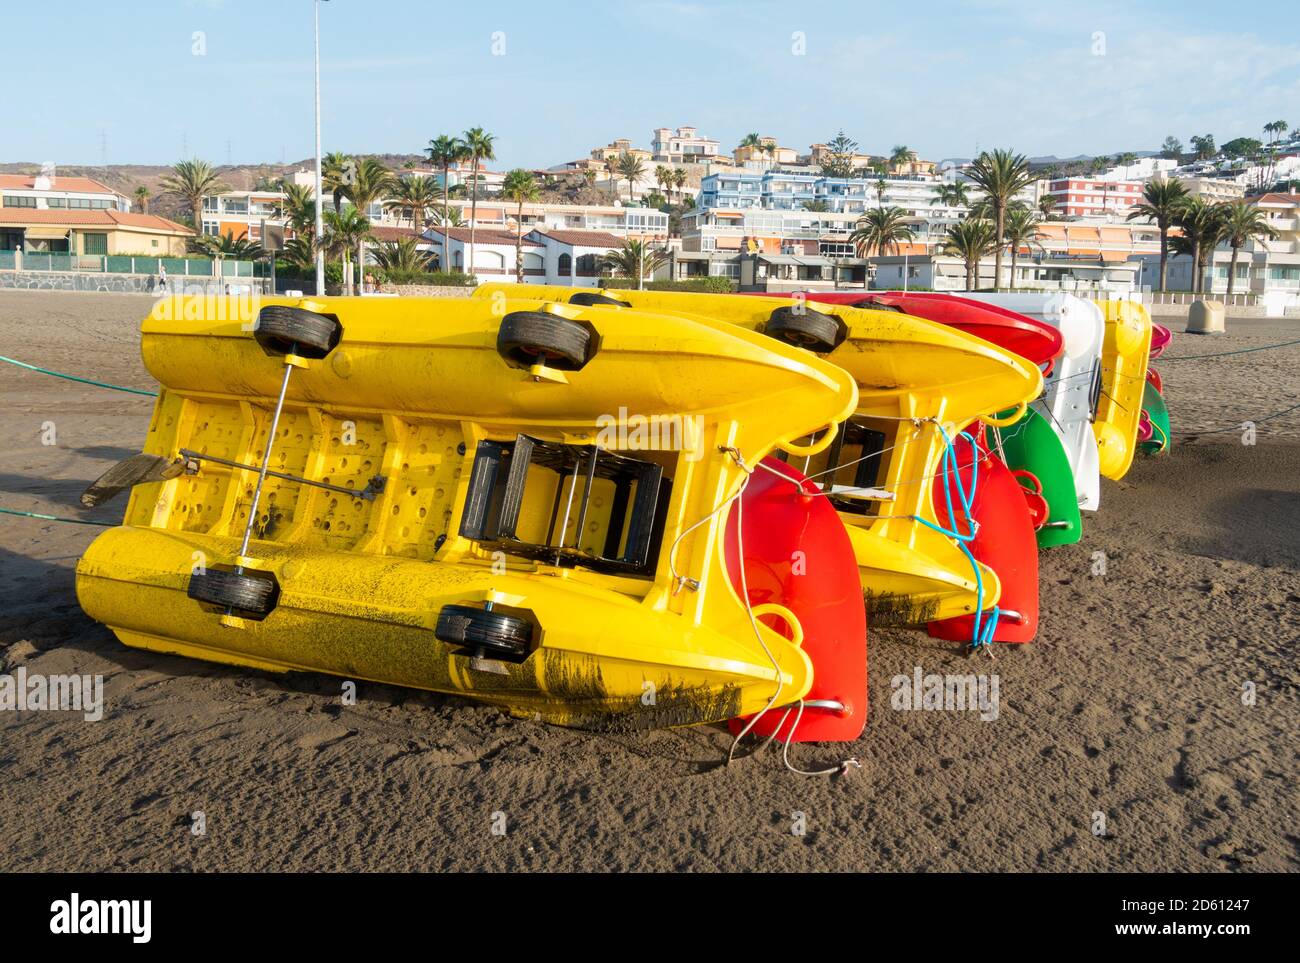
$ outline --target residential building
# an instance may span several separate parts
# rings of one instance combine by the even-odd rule
[[[602,273],[600,263],[603,256],[623,246],[624,238],[608,232],[555,229],[529,229],[522,237],[524,283],[539,283],[575,286],[594,286]],[[474,233],[473,273],[481,280],[508,280],[514,278],[516,271],[516,243],[519,237],[514,231],[478,227]],[[467,227],[448,228],[449,265],[452,270],[467,271],[471,233]],[[443,228],[431,228],[423,235],[430,249],[440,257],[443,240]]]
[[[1176,179],[1182,184],[1190,195],[1201,197],[1211,203],[1241,200],[1245,195],[1245,185],[1237,180],[1209,177],[1176,175]]]
[[[1054,212],[1065,217],[1123,214],[1135,205],[1141,203],[1143,187],[1140,181],[1123,181],[1098,177],[1069,177],[1050,180],[1046,185],[1045,196],[1052,198]]]
[[[1264,212],[1269,225],[1277,233],[1277,238],[1251,241],[1238,250],[1233,294],[1251,294],[1265,298],[1283,298],[1287,304],[1300,304],[1300,195],[1269,193],[1248,200]],[[1207,293],[1226,295],[1233,255],[1229,246],[1221,243],[1209,257],[1202,286]],[[1193,267],[1189,256],[1174,254],[1169,258],[1166,286],[1173,291],[1189,291],[1193,286]],[[1158,265],[1158,254],[1147,253],[1136,258],[1144,262],[1148,278],[1154,278]]]
[[[1138,278],[1142,270],[1137,263],[1129,261],[1117,262],[1085,257],[1056,258],[1039,255],[1018,258],[1013,276],[1009,258],[1004,258],[1002,285],[1013,281],[1016,289],[1023,291],[1057,291],[1090,295],[1099,293],[1126,294],[1138,290]],[[965,263],[961,258],[949,255],[897,256],[871,257],[873,290],[896,290],[904,287],[935,291],[958,292],[966,289]],[[994,288],[995,259],[989,257],[980,261],[976,288]]]
[[[809,154],[799,156],[799,163],[819,172],[824,165],[838,159],[836,155],[827,144],[821,143],[810,144]],[[854,153],[848,159],[853,169],[857,170],[870,167],[876,164],[883,164],[885,159],[877,155],[862,153]]]
[[[516,245],[518,237],[513,231],[476,227],[473,239],[473,273],[482,280],[513,280],[516,272]],[[470,231],[467,227],[447,228],[449,255],[445,261],[442,256],[443,228],[432,228],[424,233],[428,248],[438,259],[438,263],[456,271],[468,271]],[[522,245],[525,280],[539,282],[545,281],[544,246],[525,235]]]
[[[763,136],[759,138],[759,145],[744,145],[736,147],[731,153],[736,167],[764,169],[768,167],[791,165],[798,163],[798,150],[779,146],[775,137]]]
[[[692,127],[680,127],[675,129],[661,128],[652,131],[652,161],[659,163],[707,163],[717,161],[725,158],[720,158],[718,141],[699,135],[697,129]]]
[[[0,207],[39,210],[114,210],[128,213],[131,209],[131,202],[126,196],[91,178],[75,176],[58,176],[53,165],[46,165],[39,174],[0,174]]]
[[[162,217],[129,212],[113,208],[63,208],[0,207],[0,250],[30,253],[63,254],[94,257],[110,255],[178,256],[185,253],[193,232],[187,227]]]
[[[263,225],[285,230],[291,237],[292,233],[287,227],[287,221],[282,212],[286,194],[273,191],[232,191],[221,194],[205,196],[203,200],[203,216],[202,231],[204,235],[219,236],[223,235],[236,239],[245,238],[254,243],[263,242]]]
[[[625,138],[614,139],[609,145],[592,149],[589,157],[603,168],[606,162],[617,159],[624,154],[628,154],[648,164],[654,159],[652,152],[643,148],[634,147],[629,139]]]

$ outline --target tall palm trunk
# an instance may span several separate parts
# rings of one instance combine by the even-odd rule
[[[1232,295],[1234,290],[1234,286],[1237,262],[1238,260],[1239,246],[1234,243],[1231,247],[1232,254],[1230,261],[1230,265],[1227,288],[1227,294]]]
[[[469,242],[469,254],[467,266],[467,273],[474,274],[474,257],[475,235],[478,177],[478,155],[474,153],[472,167],[471,202],[471,216]]]
[[[1016,291],[1016,272],[1018,253],[1018,249],[1016,245],[1011,245],[1010,272],[1009,282],[1008,286],[1010,291]]]
[[[1003,237],[1005,228],[1005,205],[998,202],[995,206],[996,222],[996,238],[999,242],[995,251],[995,264],[994,291],[1000,290],[1002,277],[1002,247],[1000,242]]]
[[[443,194],[444,202],[442,215],[443,219],[443,244],[440,267],[443,272],[449,272],[451,261],[449,247],[449,162],[445,162],[443,166],[444,179]]]
[[[522,239],[523,235],[522,212],[523,201],[521,197],[518,203],[517,214],[516,266],[516,271],[517,283],[523,284]]]
[[[1160,223],[1160,250],[1159,273],[1159,289],[1162,294],[1166,290],[1167,280],[1168,242],[1168,237],[1169,225],[1166,223]]]
[[[1200,263],[1200,242],[1194,240],[1191,249],[1191,263],[1192,274],[1191,293],[1195,294],[1200,292],[1200,284],[1201,280],[1199,267]]]

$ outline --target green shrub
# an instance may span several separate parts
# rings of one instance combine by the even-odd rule
[[[645,290],[664,291],[675,291],[718,294],[733,292],[736,288],[736,282],[726,277],[703,277],[683,280],[666,280],[646,281],[643,286]],[[636,289],[638,285],[634,278],[601,278],[601,286],[610,289]]]
[[[381,283],[403,285],[449,286],[460,287],[474,287],[476,283],[473,277],[462,272],[422,271],[406,271],[380,268],[370,264],[366,272]]]

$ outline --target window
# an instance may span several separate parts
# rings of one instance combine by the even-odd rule
[[[592,254],[585,254],[577,257],[576,274],[583,276],[594,276],[598,275],[597,259],[596,255]]]
[[[87,233],[82,235],[83,241],[83,254],[88,255],[107,255],[107,233]]]
[[[36,208],[36,197],[6,195],[4,198],[4,207]]]
[[[572,257],[567,253],[563,253],[558,257],[557,267],[558,273],[563,276],[569,276],[572,272]]]
[[[56,198],[52,197],[47,199],[47,207],[51,209],[61,209],[66,207],[66,202],[64,198]]]

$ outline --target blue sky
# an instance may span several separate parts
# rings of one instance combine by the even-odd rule
[[[591,147],[623,135],[646,147],[652,127],[693,125],[728,148],[754,129],[801,150],[843,128],[868,151],[883,152],[903,142],[932,159],[970,155],[992,145],[1057,156],[1157,148],[1165,135],[1259,136],[1262,123],[1279,118],[1300,126],[1300,19],[1293,0],[1258,0],[1237,4],[1143,0],[1063,3],[1058,0],[934,0],[923,4],[858,2],[510,2],[448,3],[443,0],[331,0],[321,5],[324,149],[413,153],[434,136],[480,125],[497,136],[497,167],[549,165],[585,155]],[[63,163],[171,163],[186,153],[216,162],[296,161],[312,153],[311,0],[63,0],[59,4],[15,3],[6,10],[0,46],[8,80],[0,160]]]

